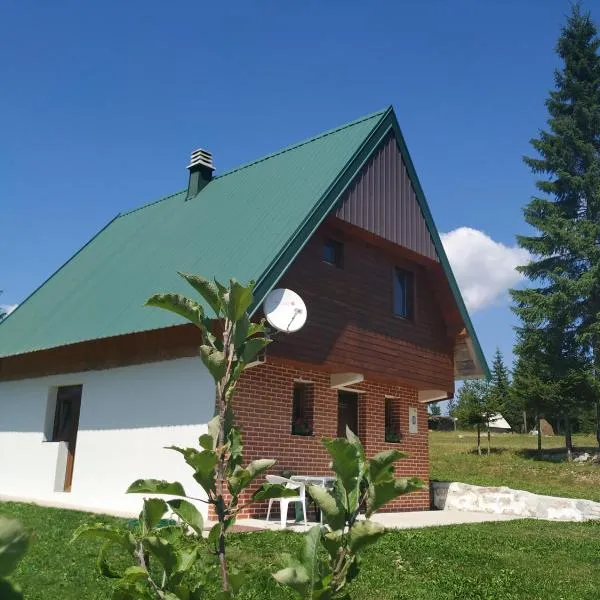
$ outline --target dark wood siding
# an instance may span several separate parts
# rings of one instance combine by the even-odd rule
[[[342,198],[335,214],[343,220],[431,259],[438,260],[436,251],[424,218],[418,204],[415,192],[393,135],[390,133],[373,156],[363,168]]]
[[[453,340],[448,334],[445,320],[431,285],[428,268],[410,259],[408,252],[396,246],[393,253],[384,250],[373,235],[371,244],[353,234],[351,229],[336,218],[337,228],[328,221],[315,234],[279,283],[277,287],[288,287],[299,293],[307,303],[308,317],[307,324],[300,332],[288,335],[280,334],[269,348],[269,354],[326,368],[331,371],[353,371],[395,380],[422,389],[453,390]],[[414,320],[395,317],[393,313],[393,270],[395,266],[414,272]],[[342,269],[321,261],[322,244],[330,236],[344,243],[344,260]],[[429,259],[431,266],[438,265]]]

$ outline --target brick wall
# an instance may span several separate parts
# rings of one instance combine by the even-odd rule
[[[234,404],[238,424],[242,430],[247,461],[259,458],[277,458],[277,463],[272,472],[280,475],[282,470],[289,470],[296,474],[313,475],[331,475],[328,456],[320,441],[321,437],[337,437],[337,390],[330,388],[328,372],[305,370],[293,367],[279,359],[269,358],[268,363],[248,370],[240,382]],[[359,435],[369,456],[387,448],[396,448],[410,455],[399,461],[396,466],[396,474],[421,477],[428,485],[428,447],[426,406],[418,403],[415,389],[366,380],[355,387],[366,392],[359,397]],[[292,398],[294,381],[311,381],[314,385],[314,419],[312,436],[291,435]],[[402,439],[400,443],[385,443],[385,396],[392,396],[397,399],[397,412],[400,416]],[[429,493],[427,484],[423,490],[402,497],[387,506],[387,510],[425,510],[429,508]],[[418,434],[408,434],[408,411],[410,405],[418,409]],[[267,503],[250,508],[248,515],[265,516]]]

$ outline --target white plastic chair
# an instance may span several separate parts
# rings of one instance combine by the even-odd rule
[[[270,514],[273,501],[279,501],[280,505],[281,523],[282,528],[286,527],[288,507],[290,503],[296,503],[301,502],[305,527],[307,526],[306,507],[306,493],[305,484],[301,482],[297,482],[283,477],[272,475],[266,475],[267,482],[271,484],[279,484],[284,485],[286,489],[298,489],[298,496],[287,497],[283,498],[274,498],[269,500],[267,516],[265,521],[269,522]]]

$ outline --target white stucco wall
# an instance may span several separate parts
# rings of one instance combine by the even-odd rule
[[[214,410],[214,382],[198,358],[186,358],[135,366],[0,383],[0,497],[13,497],[67,506],[125,514],[139,513],[142,497],[123,493],[134,479],[149,477],[181,481],[191,495],[200,496],[201,492],[180,454],[163,448],[170,445],[197,446],[198,436],[205,432]],[[70,493],[54,491],[64,469],[64,452],[59,443],[45,441],[45,433],[53,416],[51,409],[47,417],[49,391],[57,386],[83,384],[72,489]]]

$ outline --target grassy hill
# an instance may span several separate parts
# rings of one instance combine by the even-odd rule
[[[590,464],[569,463],[561,459],[560,448],[564,448],[564,438],[560,436],[543,437],[542,457],[537,455],[537,436],[522,434],[492,434],[492,455],[485,456],[486,440],[482,435],[483,456],[478,456],[476,452],[476,433],[469,431],[445,432],[431,431],[429,435],[430,444],[431,480],[456,481],[478,485],[510,487],[542,494],[600,501],[600,465]],[[591,435],[575,435],[573,442],[578,451],[598,451],[595,437]]]

